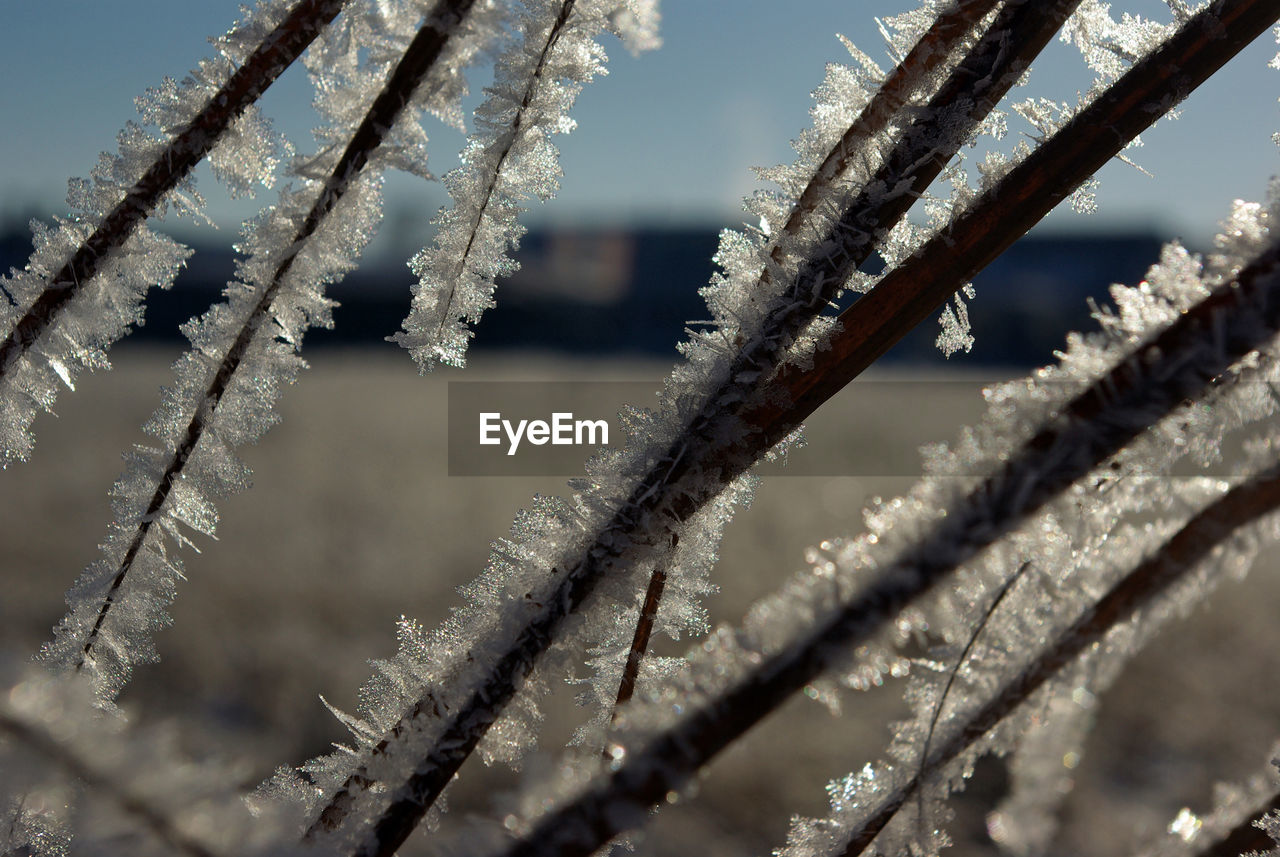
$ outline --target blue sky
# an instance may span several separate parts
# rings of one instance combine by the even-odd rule
[[[665,0],[663,49],[636,59],[610,41],[611,73],[585,90],[574,113],[579,129],[560,140],[565,178],[558,198],[529,212],[527,223],[736,223],[742,219],[740,198],[758,185],[749,167],[790,160],[789,141],[808,123],[809,92],[822,81],[824,64],[848,56],[834,34],[845,34],[880,61],[886,56],[873,19],[915,5],[903,0]],[[179,77],[209,50],[205,37],[223,30],[237,18],[238,0],[112,0],[46,0],[31,4],[9,1],[3,7],[0,108],[7,130],[0,140],[0,217],[10,220],[32,211],[62,211],[67,177],[85,175],[134,111],[132,99],[167,75]],[[1277,49],[1270,36],[1257,42],[1187,102],[1181,119],[1154,128],[1134,156],[1155,178],[1118,163],[1103,171],[1098,215],[1054,214],[1050,224],[1055,229],[1111,229],[1121,224],[1203,241],[1235,197],[1258,198],[1277,167],[1277,150],[1270,137],[1279,127],[1280,72],[1266,68]],[[431,234],[425,219],[445,201],[439,187],[401,177],[388,182],[388,234],[380,245],[420,246]],[[263,105],[303,151],[313,123],[308,82],[297,68],[271,89]],[[1055,43],[1025,91],[1065,97],[1089,82],[1074,50]],[[269,199],[230,202],[205,175],[198,185],[210,199],[210,215],[227,231]],[[462,137],[442,126],[432,138],[432,163],[439,174],[455,164]],[[1114,4],[1159,16],[1163,5],[1152,0]]]

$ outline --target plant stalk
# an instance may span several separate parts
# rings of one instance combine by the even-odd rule
[[[5,376],[13,365],[43,334],[84,285],[90,281],[113,252],[122,246],[166,194],[173,190],[212,149],[229,126],[291,65],[341,10],[346,0],[302,0],[233,74],[184,130],[174,137],[125,197],[114,207],[53,278],[0,345],[0,380]]]
[[[76,670],[81,670],[92,651],[118,592],[188,460],[198,444],[257,333],[269,316],[271,306],[298,254],[349,187],[387,135],[417,87],[443,52],[455,23],[468,13],[475,0],[442,0],[411,43],[367,113],[322,188],[316,200],[275,269],[274,275],[228,350],[162,476],[108,590],[95,623],[85,641]]]
[[[697,710],[632,755],[619,768],[576,799],[544,817],[529,836],[513,844],[507,855],[588,855],[669,793],[682,787],[694,772],[855,646],[861,644],[901,610],[1127,444],[1150,425],[1184,402],[1197,400],[1232,364],[1250,354],[1280,328],[1280,244],[1273,245],[1229,283],[1223,285],[1091,386],[941,519],[935,529],[851,602],[828,617],[792,645],[770,657],[715,702]]]
[[[685,520],[712,492],[702,489],[696,501],[680,491],[691,460],[700,460],[702,448],[682,458],[690,436],[712,438],[731,401],[736,403],[753,386],[743,378],[771,360],[787,340],[830,301],[853,270],[872,253],[875,230],[893,225],[931,182],[964,141],[956,122],[974,127],[1017,80],[1080,0],[1059,0],[1049,5],[1029,0],[1012,0],[1003,8],[977,47],[962,61],[930,103],[931,120],[905,134],[886,159],[880,174],[895,193],[863,192],[833,228],[831,254],[803,269],[788,298],[779,301],[766,326],[768,332],[735,360],[727,381],[680,440],[637,486],[586,554],[567,568],[548,570],[562,579],[551,599],[532,616],[517,618],[522,630],[456,707],[435,744],[405,783],[394,789],[392,800],[356,853],[357,857],[388,857],[404,841],[514,695],[542,652],[550,645],[562,621],[579,606],[631,544],[659,538],[644,527],[659,512]],[[407,732],[421,709],[418,705],[394,726],[392,732]],[[654,529],[659,533],[670,530],[665,522]],[[710,446],[713,441],[698,441],[697,446]]]

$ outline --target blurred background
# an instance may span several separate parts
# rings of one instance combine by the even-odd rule
[[[450,478],[445,455],[447,385],[450,380],[605,380],[661,383],[688,320],[706,316],[697,289],[708,281],[719,230],[742,223],[741,197],[759,186],[750,168],[788,161],[826,63],[848,59],[839,32],[889,67],[874,18],[904,11],[905,2],[685,0],[664,4],[663,49],[636,59],[610,41],[610,74],[584,90],[573,113],[579,128],[559,141],[565,177],[557,199],[528,211],[519,273],[500,285],[498,305],[477,329],[471,368],[419,378],[406,354],[384,341],[408,311],[408,258],[431,239],[430,218],[447,201],[440,186],[392,175],[386,183],[386,219],[359,271],[334,288],[336,329],[308,335],[309,372],[283,397],[281,424],[244,456],[255,470],[255,490],[224,502],[218,540],[189,555],[172,628],[158,636],[163,663],[141,669],[122,701],[141,718],[184,722],[190,751],[245,758],[245,783],[256,783],[276,765],[299,762],[345,737],[315,696],[351,710],[369,658],[393,653],[393,622],[401,613],[432,625],[458,600],[452,589],[480,571],[490,546],[536,493],[561,493],[564,478]],[[842,462],[841,475],[916,443],[949,439],[983,412],[978,388],[1050,360],[1067,331],[1089,326],[1086,298],[1104,299],[1111,282],[1136,283],[1170,237],[1204,251],[1235,197],[1259,199],[1275,167],[1275,44],[1263,38],[1190,98],[1177,121],[1160,123],[1131,155],[1151,176],[1118,162],[1101,172],[1097,214],[1056,213],[980,276],[970,312],[977,341],[971,352],[942,360],[932,320],[895,349],[867,388],[854,384],[810,421],[805,457]],[[1124,853],[1166,825],[1183,805],[1207,809],[1212,781],[1258,770],[1280,728],[1280,700],[1260,691],[1280,663],[1271,609],[1280,587],[1268,566],[1164,637],[1107,698],[1067,810],[1064,854],[1104,832],[1105,853]],[[62,592],[94,554],[109,519],[107,490],[119,471],[119,454],[135,441],[182,346],[177,324],[208,306],[231,275],[238,224],[275,196],[232,201],[203,169],[197,178],[215,228],[177,221],[163,225],[198,251],[171,292],[153,294],[145,327],[113,351],[114,372],[86,375],[37,426],[35,458],[0,475],[1,643],[8,652],[33,652],[62,613]],[[236,1],[5,3],[0,98],[0,268],[22,267],[30,251],[29,219],[65,213],[66,179],[86,174],[133,112],[132,99],[167,75],[179,78],[238,15]],[[761,854],[781,844],[789,815],[823,812],[823,784],[877,757],[902,703],[892,688],[847,701],[843,719],[801,699],[763,725],[714,767],[698,796],[664,813],[646,853]],[[715,621],[731,621],[801,564],[805,546],[858,528],[868,498],[905,491],[916,472],[908,465],[899,474],[769,477],[729,529],[710,610]],[[263,98],[264,109],[303,152],[310,148],[309,82],[294,68]],[[1054,43],[1025,92],[1071,98],[1091,80],[1072,47]],[[990,848],[982,820],[1005,785],[996,765],[970,791],[956,835],[976,853]],[[486,810],[486,791],[510,784],[509,776],[467,767],[454,811]],[[431,154],[438,174],[454,165],[464,136],[437,123]],[[568,733],[572,692],[564,692],[545,743],[553,750]],[[1164,4],[1151,0],[1124,8],[1166,19]],[[481,67],[471,80],[476,94],[488,76]],[[922,418],[920,381],[932,398]],[[1208,731],[1206,718],[1232,724]]]

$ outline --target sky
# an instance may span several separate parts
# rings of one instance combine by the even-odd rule
[[[886,67],[890,64],[874,19],[913,7],[909,0],[664,0],[662,49],[636,58],[609,38],[610,73],[585,89],[573,113],[578,129],[558,139],[565,176],[557,199],[532,207],[527,225],[735,225],[747,219],[741,208],[742,196],[761,186],[750,168],[791,161],[789,142],[809,123],[810,92],[822,82],[825,64],[849,59],[836,34],[847,36]],[[0,221],[65,211],[66,179],[87,174],[125,122],[136,116],[132,99],[167,76],[180,77],[211,49],[205,40],[237,20],[239,0],[43,0],[39,4],[5,0],[0,5],[0,112],[6,128],[0,142]],[[1250,47],[1185,103],[1181,118],[1152,128],[1133,157],[1151,176],[1117,162],[1102,172],[1098,214],[1054,213],[1044,227],[1058,231],[1134,229],[1203,243],[1236,198],[1260,199],[1279,162],[1272,134],[1280,128],[1280,72],[1267,67],[1277,49],[1268,35]],[[375,249],[420,247],[430,239],[429,217],[447,200],[439,184],[395,175],[387,184],[387,226]],[[267,93],[262,106],[301,151],[308,151],[314,118],[306,75],[295,67]],[[1021,93],[1071,97],[1091,80],[1073,48],[1054,43]],[[213,221],[234,236],[240,222],[274,197],[271,191],[254,200],[228,200],[206,173],[197,175]],[[464,137],[437,123],[431,127],[431,162],[438,175],[455,165]],[[1113,5],[1164,19],[1162,2],[1131,0]],[[471,80],[477,92],[489,73],[478,67]]]

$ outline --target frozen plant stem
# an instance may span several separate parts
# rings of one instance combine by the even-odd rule
[[[872,98],[823,161],[798,199],[770,252],[770,258],[776,264],[783,264],[787,256],[781,239],[799,235],[816,209],[830,196],[836,183],[854,164],[871,157],[870,143],[901,113],[913,91],[952,54],[998,4],[999,0],[962,0],[943,11],[876,91]],[[632,696],[656,619],[668,573],[665,559],[660,559],[650,578],[621,680],[614,712]],[[774,279],[769,268],[761,271],[757,292],[763,293]]]
[[[1280,243],[1274,243],[1231,282],[1222,285],[1092,385],[964,499],[950,509],[937,526],[848,603],[760,665],[713,702],[694,711],[624,760],[622,765],[568,803],[544,816],[533,830],[504,853],[511,857],[588,855],[640,818],[669,791],[680,789],[699,768],[922,595],[1180,404],[1198,399],[1230,366],[1273,337],[1280,323]]]
[[[480,232],[482,224],[512,148],[520,137],[525,115],[531,104],[542,78],[548,57],[555,46],[573,10],[576,0],[564,0],[545,42],[536,67],[528,81],[519,106],[511,123],[506,142],[494,165],[490,179],[474,216],[465,247],[459,257],[454,275],[449,282],[449,291],[442,305],[439,323],[436,332],[436,341],[441,340],[446,323],[449,319],[458,282],[463,275]]]
[[[731,367],[725,385],[711,399],[680,441],[640,482],[583,556],[566,569],[550,569],[561,578],[555,593],[529,618],[520,617],[521,629],[510,646],[485,666],[458,706],[452,706],[440,734],[407,781],[395,788],[391,802],[356,851],[359,857],[392,854],[407,837],[512,698],[542,652],[550,645],[565,617],[578,608],[615,561],[634,544],[664,537],[644,529],[659,518],[685,518],[710,497],[708,488],[694,501],[682,483],[691,460],[700,460],[728,408],[754,389],[755,371],[777,357],[789,338],[826,306],[853,271],[872,251],[875,231],[892,226],[927,187],[964,142],[968,131],[975,127],[1021,75],[1080,0],[1059,0],[1051,4],[1017,0],[1005,6],[971,53],[964,58],[931,100],[924,119],[906,131],[886,158],[878,177],[897,192],[882,195],[868,190],[855,199],[833,231],[829,255],[803,268],[800,277],[778,301],[764,328]],[[383,748],[402,734],[412,734],[411,723],[425,712],[420,703],[400,720],[378,746]],[[329,805],[346,799],[339,793]]]
[[[441,0],[411,43],[326,180],[319,195],[276,268],[271,282],[262,294],[221,363],[160,480],[103,601],[96,622],[86,638],[75,670],[80,671],[91,656],[103,625],[114,603],[114,596],[123,583],[191,454],[195,449],[255,336],[270,316],[271,306],[298,254],[368,161],[413,95],[416,88],[443,51],[453,29],[470,10],[476,0]]]
[[[1063,200],[1157,118],[1179,102],[1280,17],[1280,0],[1216,0],[1100,96],[1017,166],[950,226],[882,279],[840,316],[840,329],[814,357],[812,370],[804,372],[784,366],[773,383],[774,397],[788,404],[772,404],[767,396],[744,417],[764,433],[764,449],[784,437],[816,409],[855,378]]]
[[[932,774],[936,773],[1003,720],[1050,679],[1094,645],[1103,640],[1109,630],[1127,621],[1147,604],[1177,583],[1230,534],[1280,507],[1280,465],[1275,465],[1244,484],[1236,487],[1193,517],[1168,541],[1118,583],[978,711],[947,742],[930,754],[926,745],[918,774],[882,801],[872,817],[852,835],[843,853],[846,857],[856,857],[866,849],[900,809]],[[1236,837],[1245,831],[1237,830],[1221,842],[1223,850],[1208,853],[1236,855],[1266,845],[1261,838],[1251,845]],[[1265,833],[1249,827],[1265,839]]]
[[[19,320],[0,345],[0,378],[35,343],[84,284],[94,277],[102,263],[123,244],[166,194],[173,190],[214,147],[225,130],[292,64],[341,10],[346,0],[302,0],[212,98],[190,124],[168,144],[132,190],[122,199],[50,281],[47,287]]]

